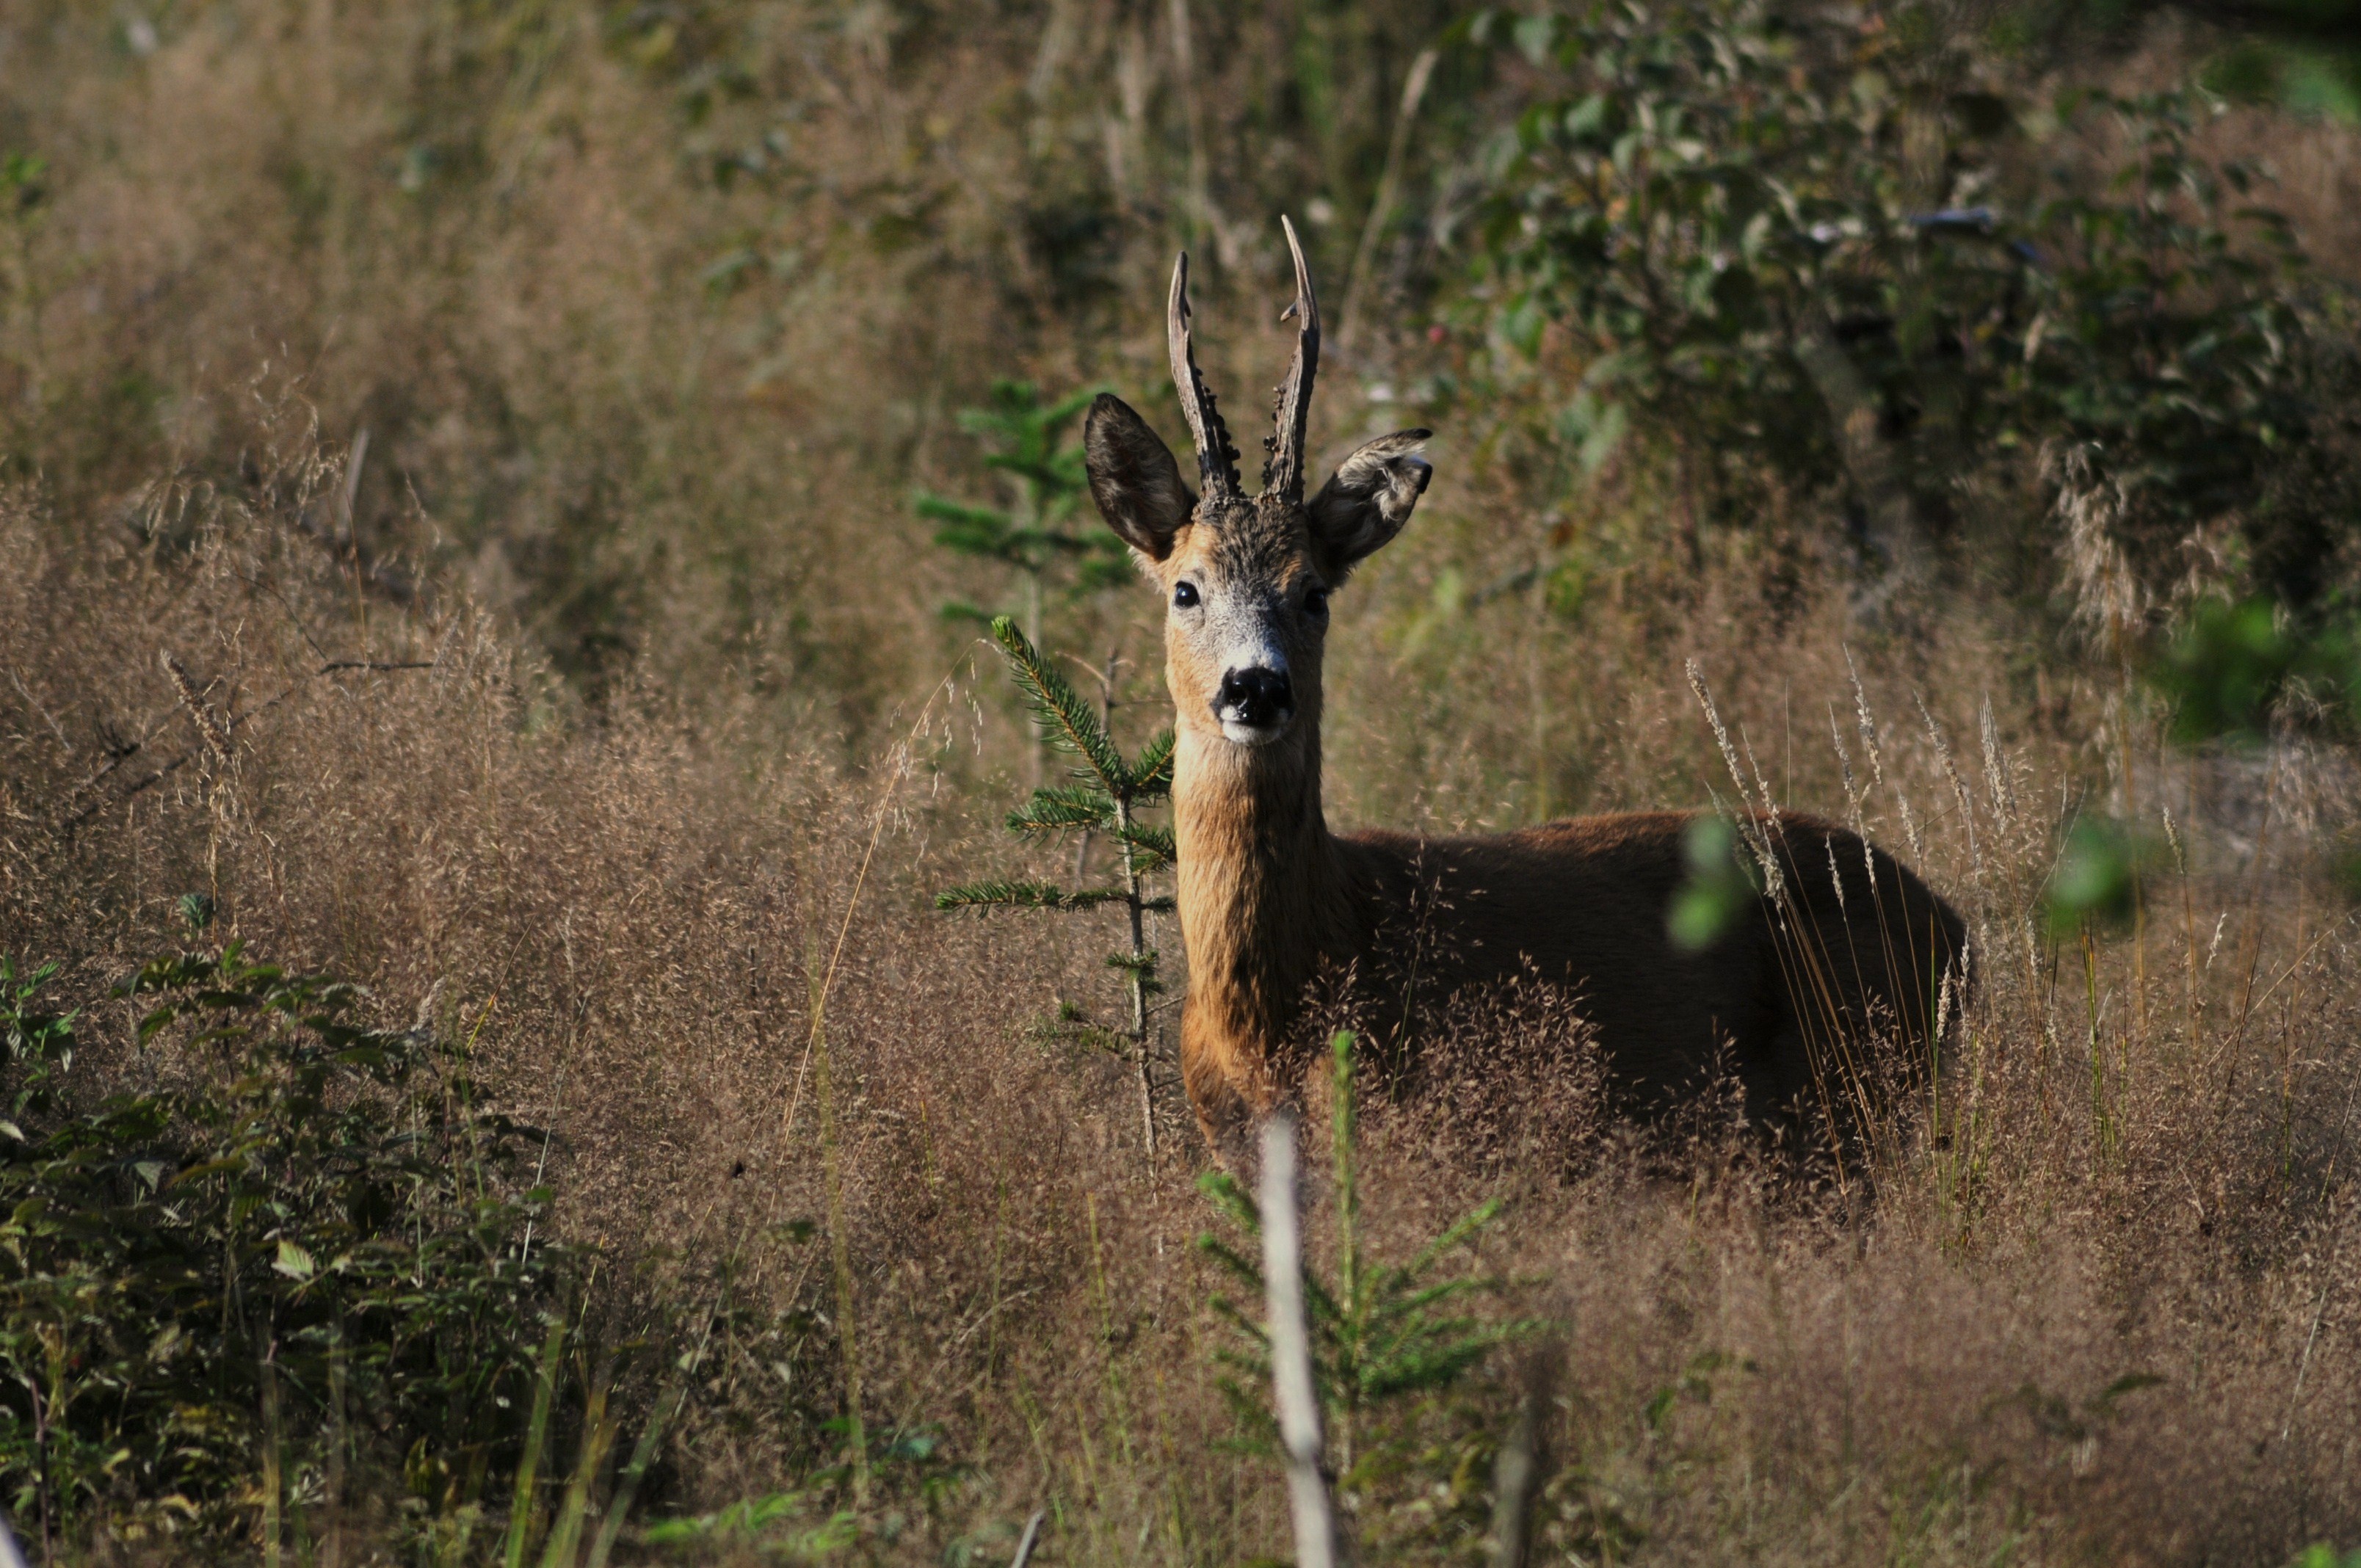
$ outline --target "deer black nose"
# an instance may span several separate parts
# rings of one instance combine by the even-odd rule
[[[1252,728],[1265,728],[1290,717],[1292,711],[1291,682],[1287,673],[1258,667],[1230,671],[1224,677],[1215,707],[1217,717]]]

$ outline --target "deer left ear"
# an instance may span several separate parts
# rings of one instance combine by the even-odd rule
[[[1105,521],[1124,541],[1150,560],[1160,562],[1170,553],[1175,533],[1189,521],[1197,499],[1187,488],[1170,449],[1134,409],[1110,393],[1096,397],[1084,422],[1083,443],[1085,466],[1093,499]]]
[[[1306,507],[1309,528],[1315,541],[1330,554],[1332,567],[1340,573],[1389,542],[1408,521],[1432,475],[1432,466],[1419,452],[1432,432],[1421,429],[1395,433],[1367,442],[1350,455]]]

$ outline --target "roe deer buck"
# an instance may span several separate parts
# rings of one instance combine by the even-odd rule
[[[1772,894],[1701,951],[1685,951],[1669,938],[1666,911],[1686,881],[1684,833],[1698,813],[1623,814],[1562,821],[1494,837],[1425,840],[1389,832],[1331,833],[1321,802],[1322,658],[1331,598],[1357,563],[1400,532],[1430,478],[1418,429],[1363,443],[1307,501],[1303,493],[1306,423],[1322,338],[1313,289],[1291,225],[1283,222],[1295,269],[1297,346],[1279,399],[1259,497],[1244,494],[1230,437],[1192,356],[1185,253],[1177,260],[1167,307],[1170,361],[1197,456],[1201,490],[1192,494],[1169,447],[1132,408],[1110,394],[1097,398],[1084,425],[1086,466],[1097,508],[1166,596],[1167,679],[1178,717],[1174,786],[1179,910],[1190,969],[1180,1050],[1186,1090],[1215,1152],[1235,1168],[1248,1159],[1252,1122],[1294,1091],[1309,1056],[1290,1056],[1310,984],[1324,967],[1378,969],[1412,902],[1422,899],[1455,951],[1448,972],[1422,979],[1439,988],[1533,973],[1576,989],[1615,1079],[1628,1093],[1662,1102],[1689,1086],[1718,1058],[1733,1069],[1757,1118],[1806,1108],[1841,1116],[1832,1095],[1861,1092],[1855,1050],[1881,1034],[1923,1067],[1935,1028],[1937,976],[1963,957],[1962,923],[1915,874],[1845,829],[1805,816],[1754,817],[1742,826],[1770,860]]]

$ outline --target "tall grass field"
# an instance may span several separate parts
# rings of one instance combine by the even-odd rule
[[[1339,1536],[1364,1564],[2344,1565],[2361,1562],[2361,87],[2353,8],[1809,0],[18,0],[0,18],[0,1513],[37,1563],[1240,1565],[1295,1562],[1251,1183],[1219,1170],[1182,1089],[1160,605],[1095,512],[1081,465],[1080,411],[1112,389],[1185,451],[1163,333],[1173,255],[1191,255],[1197,351],[1235,430],[1257,435],[1294,340],[1283,213],[1302,233],[1329,331],[1310,434],[1321,472],[1369,434],[1430,426],[1433,482],[1404,536],[1337,592],[1325,665],[1327,819],[1445,835],[1639,807],[1815,813],[1905,860],[1966,918],[1968,970],[1943,984],[1941,1061],[1842,1143],[1762,1134],[1721,1075],[1646,1118],[1616,1099],[1578,992],[1531,982],[1433,1000],[1414,1072],[1384,1071],[1385,1021],[1309,1010],[1301,1219],[1312,1359]],[[1758,889],[1704,852],[1675,916],[1708,930]],[[1123,766],[1095,773],[1038,720],[1051,685]]]

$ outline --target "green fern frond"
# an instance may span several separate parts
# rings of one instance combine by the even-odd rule
[[[994,880],[949,888],[936,894],[935,906],[939,912],[972,907],[1000,907],[1063,910],[1091,909],[1125,902],[1126,895],[1121,889],[1088,889],[1067,892],[1047,883],[1020,881]]]
[[[1498,1291],[1504,1283],[1496,1277],[1483,1276],[1444,1281],[1401,1296],[1388,1298],[1379,1310],[1385,1315],[1415,1321],[1422,1317],[1428,1308],[1460,1295]]]
[[[1400,1271],[1406,1279],[1422,1276],[1446,1253],[1456,1249],[1497,1219],[1501,1210],[1500,1201],[1493,1198],[1463,1216],[1428,1244]]]
[[[1053,430],[1087,409],[1106,388],[1095,385],[1078,389],[1040,411],[1038,422],[1046,430]]]
[[[967,504],[930,493],[921,492],[913,498],[912,508],[918,515],[931,521],[956,525],[994,537],[1003,536],[1016,530],[1016,520],[1001,510]]]
[[[1339,1277],[1333,1285],[1307,1267],[1301,1280],[1312,1344],[1314,1385],[1349,1431],[1352,1413],[1390,1399],[1441,1389],[1466,1376],[1500,1344],[1540,1331],[1541,1321],[1527,1319],[1492,1324],[1454,1307],[1468,1298],[1504,1291],[1510,1281],[1492,1275],[1432,1278],[1444,1255],[1463,1252],[1501,1210],[1494,1200],[1460,1217],[1402,1265],[1362,1271],[1351,1264],[1358,1250],[1356,1207],[1340,1191],[1337,1212],[1342,1255]],[[1336,1058],[1335,1157],[1340,1185],[1350,1180],[1356,1144],[1352,1034],[1345,1032],[1332,1043]],[[1199,1191],[1250,1239],[1258,1234],[1258,1216],[1236,1181],[1215,1172],[1201,1179]],[[1261,1370],[1267,1363],[1268,1333],[1224,1301],[1215,1311],[1236,1331],[1243,1350],[1218,1358]],[[1262,1274],[1250,1248],[1234,1248],[1207,1234],[1197,1239],[1198,1247],[1240,1282],[1259,1288]]]
[[[1197,1187],[1202,1196],[1225,1219],[1237,1227],[1251,1240],[1260,1236],[1259,1211],[1256,1201],[1233,1177],[1224,1171],[1208,1171],[1198,1179]],[[1223,1245],[1216,1238],[1208,1234],[1199,1236],[1198,1245],[1202,1250],[1210,1250]],[[1254,1275],[1259,1289],[1259,1273],[1257,1269]]]
[[[955,599],[945,602],[937,611],[939,619],[948,624],[958,625],[971,622],[987,629],[994,619],[1003,612],[984,609],[968,601]]]
[[[1076,1045],[1118,1058],[1127,1057],[1132,1050],[1131,1042],[1119,1032],[1086,1020],[1045,1023],[1035,1025],[1027,1032],[1037,1043]]]

